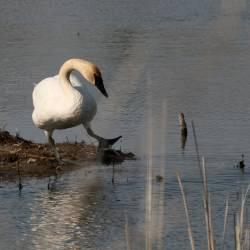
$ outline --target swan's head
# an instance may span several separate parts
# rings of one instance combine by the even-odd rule
[[[94,64],[88,61],[80,59],[72,59],[65,63],[66,65],[67,63],[71,64],[72,69],[76,69],[77,70],[82,74],[85,79],[97,87],[102,94],[106,97],[108,97],[108,95],[104,86],[102,77],[101,72],[98,67]],[[70,74],[70,70],[68,73]]]
[[[83,68],[82,71],[82,73],[85,79],[91,83],[98,88],[101,93],[106,97],[108,97],[108,95],[104,86],[102,76],[100,71],[97,66],[91,63],[90,62],[88,66]]]
[[[69,59],[62,65],[59,71],[59,77],[63,79],[64,80],[70,81],[70,76],[71,72],[75,70],[79,72],[87,81],[96,86],[105,97],[109,97],[105,89],[103,82],[101,73],[98,67],[94,64],[88,61],[80,59]]]

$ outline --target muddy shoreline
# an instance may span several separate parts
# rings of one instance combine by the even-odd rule
[[[21,176],[35,176],[40,177],[53,175],[58,172],[62,173],[67,171],[73,170],[88,164],[86,163],[97,161],[106,164],[120,163],[126,160],[135,160],[135,155],[132,153],[125,153],[118,150],[109,149],[107,150],[98,150],[96,146],[83,143],[74,142],[60,143],[56,144],[59,152],[64,162],[65,165],[59,166],[49,145],[48,144],[36,143],[25,139],[19,136],[13,136],[7,131],[0,131],[0,177],[9,177],[9,178],[18,176],[20,171]]]

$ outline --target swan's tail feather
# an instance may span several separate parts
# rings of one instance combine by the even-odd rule
[[[101,149],[111,148],[113,144],[114,145],[121,137],[122,139],[122,136],[118,136],[118,137],[110,139],[106,139],[102,138],[98,139],[99,143],[98,148]]]

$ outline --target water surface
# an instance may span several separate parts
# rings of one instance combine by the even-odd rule
[[[93,88],[94,94],[98,100],[98,113],[92,125],[96,132],[106,137],[123,136],[122,142],[116,146],[134,152],[141,158],[137,161],[124,163],[116,169],[114,186],[111,181],[113,168],[94,164],[82,169],[51,179],[54,188],[47,190],[48,179],[24,179],[24,189],[20,195],[15,183],[2,180],[0,192],[1,199],[0,210],[1,227],[0,249],[126,249],[126,225],[131,249],[145,249],[146,235],[151,235],[153,249],[190,249],[188,239],[182,202],[176,178],[176,170],[180,171],[186,187],[197,249],[206,249],[205,232],[202,209],[200,180],[190,122],[194,119],[201,156],[206,156],[215,225],[216,243],[220,246],[223,225],[224,201],[229,194],[230,201],[229,231],[226,238],[228,243],[225,249],[233,249],[233,215],[235,211],[239,192],[249,183],[248,159],[250,154],[250,102],[248,97],[250,73],[250,8],[246,0],[235,0],[147,1],[52,1],[41,1],[0,1],[2,7],[0,17],[0,73],[1,77],[0,92],[0,126],[5,127],[13,133],[17,130],[23,137],[45,143],[43,132],[34,127],[31,121],[33,84],[48,76],[56,75],[60,66],[69,57],[85,58],[94,62],[101,68],[105,85],[110,97],[106,99]],[[83,139],[89,143],[95,142],[79,127],[54,133],[56,141]],[[189,133],[185,150],[181,150],[178,112],[185,112]],[[247,169],[244,174],[233,167],[244,152]],[[148,166],[152,166],[152,196],[149,197],[149,185],[147,172]],[[150,197],[152,201],[152,214],[149,225],[147,219]],[[155,179],[156,174],[165,178],[160,184]]]

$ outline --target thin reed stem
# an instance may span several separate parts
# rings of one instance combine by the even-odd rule
[[[215,250],[215,245],[213,229],[212,218],[212,209],[211,204],[210,193],[208,193],[208,203],[209,219],[209,226],[210,238],[210,242],[211,250]]]
[[[241,209],[240,208],[239,218],[237,215],[236,220],[236,249],[239,250],[243,250],[244,248],[244,219],[245,205],[248,193],[250,188],[250,184],[249,184],[246,190],[245,194],[242,194]]]
[[[127,250],[131,250],[130,239],[129,235],[129,231],[128,222],[127,215],[125,212],[125,236],[126,240]]]
[[[235,250],[237,249],[237,241],[236,228],[236,213],[234,213],[234,236]]]
[[[192,119],[191,123],[193,134],[195,146],[196,153],[198,165],[200,173],[201,178],[202,176],[202,171],[200,157],[199,149],[197,139],[195,127],[194,121]]]
[[[228,210],[228,206],[229,208],[228,203],[228,197],[226,200],[225,212],[224,217],[224,225],[223,229],[222,244],[222,250],[224,250],[225,242],[226,228],[227,224]]]
[[[147,189],[146,193],[147,197],[146,206],[146,246],[146,250],[151,250],[152,248],[152,241],[151,230],[152,224],[151,226],[152,220],[152,158],[150,157],[149,161],[148,159],[147,177]]]
[[[205,215],[205,219],[207,235],[208,249],[209,250],[214,250],[215,248],[214,243],[214,239],[212,226],[211,209],[209,198],[209,194],[208,190],[207,179],[205,164],[205,160],[203,156],[202,161],[202,166],[201,163],[199,149],[197,139],[194,122],[192,120],[191,123],[193,132],[195,147],[198,165],[202,182],[203,192],[203,199]]]
[[[211,227],[212,227],[212,222],[210,217],[210,213],[211,209],[210,210],[209,195],[207,181],[206,169],[205,164],[205,160],[203,156],[202,161],[202,171],[203,189],[203,198],[205,217],[206,228],[207,234],[208,250],[213,250],[213,239]]]
[[[19,191],[21,191],[23,187],[22,183],[21,174],[20,167],[19,166],[19,162],[17,161],[18,174],[19,178],[19,184],[18,185]]]
[[[179,184],[183,200],[185,210],[186,218],[188,226],[188,231],[189,237],[191,248],[193,250],[195,250],[194,238],[193,237],[192,231],[191,224],[188,211],[188,207],[186,197],[184,190],[184,188],[182,183],[181,178],[179,173],[177,173],[177,177]]]

